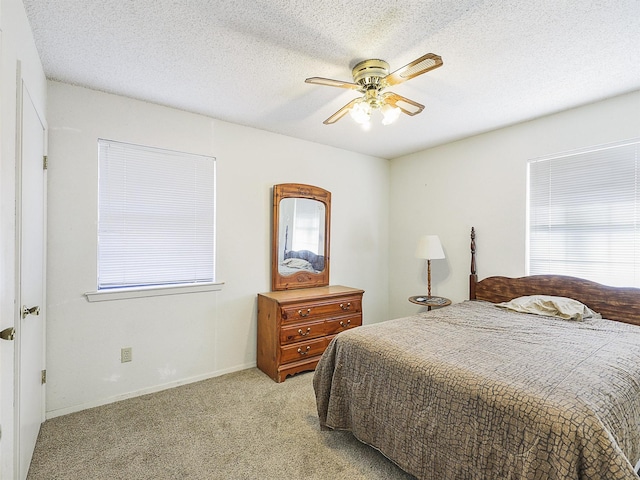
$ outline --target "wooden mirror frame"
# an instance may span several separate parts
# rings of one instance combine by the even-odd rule
[[[273,185],[273,215],[272,238],[272,290],[286,290],[325,286],[329,284],[329,272],[330,260],[329,249],[330,241],[331,193],[319,187],[295,183]],[[280,232],[280,202],[287,198],[303,198],[315,200],[323,203],[325,208],[324,257],[324,269],[318,273],[302,271],[289,275],[280,274],[278,266],[278,255],[281,248],[279,244]]]

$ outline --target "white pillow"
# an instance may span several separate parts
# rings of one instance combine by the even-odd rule
[[[283,261],[282,264],[291,268],[306,269],[313,270],[313,268],[311,264],[306,260],[298,258],[288,258]]]
[[[510,310],[523,313],[528,313],[571,320],[581,321],[586,318],[601,318],[600,314],[596,313],[580,302],[571,298],[554,296],[540,295],[518,297],[510,301],[496,304],[496,306]]]

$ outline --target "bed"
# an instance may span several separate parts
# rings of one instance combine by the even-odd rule
[[[347,330],[334,338],[318,364],[313,380],[321,429],[350,430],[358,440],[373,446],[417,479],[537,479],[544,480],[639,479],[635,469],[640,457],[640,289],[607,287],[585,280],[560,276],[538,276],[515,279],[493,276],[478,282],[475,270],[475,236],[472,230],[472,264],[470,280],[470,300],[413,316]],[[496,306],[530,294],[575,299],[586,309],[573,320],[518,312]]]
[[[278,267],[280,274],[286,276],[295,274],[301,271],[306,271],[314,273],[318,273],[324,270],[325,258],[323,255],[318,255],[308,250],[292,251],[284,251],[284,258],[280,263]]]

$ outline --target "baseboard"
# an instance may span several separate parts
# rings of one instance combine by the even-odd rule
[[[175,381],[164,384],[157,385],[136,391],[129,392],[104,399],[55,410],[46,411],[46,419],[50,419],[84,410],[101,406],[132,398],[173,388],[184,385],[201,381],[231,373],[256,367],[256,362],[237,366]]]

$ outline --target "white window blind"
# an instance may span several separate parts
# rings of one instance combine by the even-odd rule
[[[214,281],[215,223],[215,158],[105,140],[99,141],[98,290],[127,287],[192,284]]]
[[[529,274],[555,274],[575,276],[614,286],[640,286],[640,138],[607,145],[572,153],[529,161]]]
[[[325,205],[321,202],[309,199],[297,199],[295,203],[294,209],[292,231],[292,250],[296,251],[307,250],[319,255],[324,255],[323,249],[324,243],[323,239],[324,231]]]

